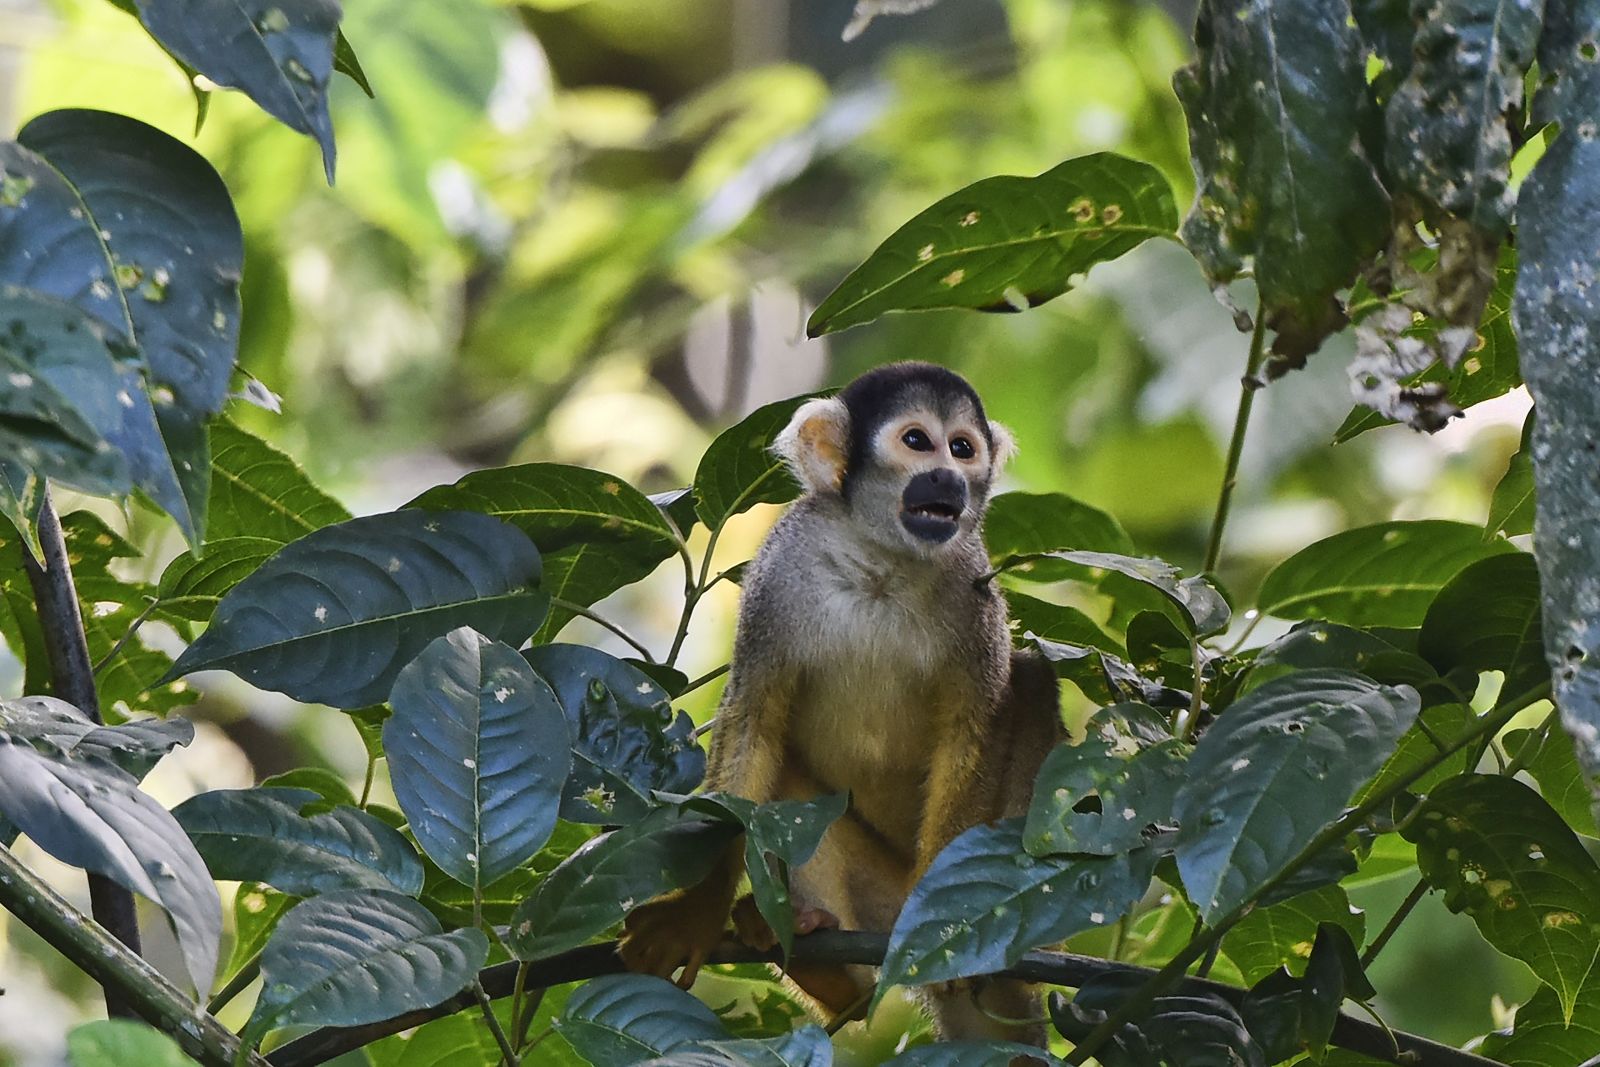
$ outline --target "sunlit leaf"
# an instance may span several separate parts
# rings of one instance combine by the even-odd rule
[[[984,539],[992,558],[999,559],[1009,555],[1035,553],[1058,549],[1072,549],[1127,554],[1133,551],[1132,541],[1115,518],[1103,511],[1061,493],[1008,492],[996,496],[991,502],[984,524]],[[1039,580],[1053,580],[1031,572]],[[1040,572],[1048,565],[1040,560]]]
[[[730,518],[760,503],[785,503],[799,495],[799,485],[785,464],[771,452],[771,446],[794,412],[808,398],[798,397],[775,402],[760,408],[716,437],[701,458],[693,483],[697,515],[713,530],[718,530]]]
[[[1477,1052],[1509,1067],[1551,1067],[1558,1064],[1584,1064],[1600,1053],[1600,974],[1591,971],[1584,982],[1568,1019],[1556,990],[1542,985],[1528,1001],[1517,1008],[1514,1026],[1510,1033],[1497,1032],[1486,1035]]]
[[[281,548],[283,543],[269,538],[240,536],[206,542],[203,556],[186,553],[177,556],[162,573],[157,590],[161,613],[200,623],[210,619],[222,597]]]
[[[1114,855],[1142,845],[1145,828],[1151,824],[1171,824],[1173,799],[1184,780],[1187,746],[1172,738],[1144,748],[1101,738],[1090,721],[1087,737],[1076,745],[1059,745],[1048,754],[1037,776],[1024,834],[1024,844],[1032,854],[1075,853]]]
[[[231,977],[246,965],[253,962],[265,946],[277,924],[285,913],[298,902],[297,898],[276,891],[269,887],[253,883],[240,884],[234,900],[233,913],[234,942],[224,971]]]
[[[1059,550],[1008,556],[997,561],[996,569],[1024,571],[1029,566],[1045,560],[1093,572],[1098,571],[1114,572],[1157,591],[1179,610],[1181,618],[1192,631],[1202,635],[1220,631],[1226,627],[1231,615],[1228,605],[1214,586],[1201,577],[1181,578],[1179,569],[1159,559],[1135,557],[1103,552]]]
[[[1352,906],[1344,890],[1336,885],[1329,885],[1253,911],[1224,936],[1222,950],[1238,968],[1247,982],[1254,984],[1282,966],[1295,976],[1303,975],[1312,952],[1319,925],[1324,922],[1332,922],[1345,929],[1358,945],[1365,939],[1365,914]]]
[[[213,478],[211,509],[206,552],[212,551],[211,539],[244,537],[268,539],[284,545],[324,526],[351,518],[349,511],[317,487],[294,460],[224,418],[211,427]]]
[[[195,1061],[186,1056],[172,1038],[144,1023],[125,1019],[100,1019],[74,1027],[67,1035],[67,1060],[71,1067],[121,1067],[126,1064],[137,1064],[141,1067],[194,1067]]]
[[[1528,442],[1534,422],[1531,412],[1528,421],[1524,428],[1522,445],[1509,461],[1506,471],[1497,483],[1492,494],[1485,529],[1487,536],[1502,534],[1509,536],[1532,533],[1535,513],[1535,493],[1532,460]]]

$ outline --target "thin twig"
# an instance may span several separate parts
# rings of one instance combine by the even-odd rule
[[[1263,360],[1264,308],[1259,299],[1247,361],[1246,373],[1241,380],[1241,391],[1226,460],[1223,478],[1208,538],[1202,572],[1213,572],[1220,559],[1224,530],[1231,504],[1231,497],[1237,481],[1238,470],[1253,405],[1254,396],[1260,385],[1257,377]]]
[[[493,1006],[481,983],[475,980],[470,989],[479,1004],[489,1029],[501,1050],[505,1067],[520,1067],[520,1059],[494,1013]]]
[[[731,667],[731,662],[712,670],[690,682],[686,686],[677,696],[680,698],[699,689],[727,673]]]
[[[213,1015],[217,1015],[255,980],[260,975],[261,954],[258,952],[244,963],[228,982],[207,1002],[207,1011]]]
[[[109,650],[92,667],[93,672],[97,677],[110,662],[114,660],[133,638],[141,627],[160,605],[160,598],[152,598],[139,615],[134,618],[125,632]]]
[[[558,597],[551,597],[551,605],[586,619],[600,626],[615,635],[635,650],[649,663],[654,664],[658,662],[648,648],[621,627],[583,605]]]
[[[1426,878],[1419,880],[1417,884],[1402,902],[1380,932],[1361,955],[1362,968],[1368,967],[1374,961],[1408,916],[1430,889]]]

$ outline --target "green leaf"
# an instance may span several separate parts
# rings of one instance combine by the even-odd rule
[[[700,882],[711,870],[738,831],[738,825],[698,816],[684,809],[665,806],[632,825],[593,838],[555,869],[513,915],[508,944],[519,959],[537,959],[578,946],[621,921],[633,907],[671,890]]]
[[[1420,712],[1416,721],[1402,736],[1396,748],[1370,782],[1356,793],[1356,802],[1362,802],[1387,790],[1437,758],[1442,746],[1462,734],[1476,722],[1477,714],[1470,706],[1454,702],[1429,705]],[[1469,770],[1474,754],[1468,745],[1410,783],[1407,789],[1422,794],[1439,782]]]
[[[1115,259],[1152,237],[1172,235],[1178,223],[1171,189],[1156,167],[1106,152],[1066,161],[1033,178],[1002,176],[983,179],[933,204],[894,232],[818,306],[808,322],[807,333],[812,337],[868,322],[889,311],[960,307],[1016,312],[1062,295],[1095,264]]]
[[[544,589],[553,597],[586,606],[647,576],[664,560],[677,553],[678,540],[663,513],[640,492],[617,477],[597,470],[552,463],[535,463],[470,473],[452,485],[428,490],[408,505],[428,510],[466,510],[492,515],[522,529],[537,546],[545,565]],[[544,640],[550,640],[574,614],[556,605],[541,630]]]
[[[1309,545],[1275,567],[1264,580],[1257,599],[1262,613],[1288,619],[1322,619],[1355,627],[1377,626],[1408,627],[1421,625],[1434,595],[1472,562],[1516,549],[1502,541],[1484,542],[1481,528],[1444,519],[1382,523],[1341,532]]]
[[[1115,649],[1118,643],[1109,636],[1091,619],[1077,608],[1053,603],[1013,591],[1007,591],[1005,597],[1009,612],[1011,629],[1015,638],[1021,641],[1030,633],[1053,642],[1104,649]]]
[[[138,788],[134,779],[116,767],[100,760],[49,756],[24,743],[0,737],[0,814],[49,854],[68,864],[102,875],[161,906],[172,920],[187,973],[197,991],[209,990],[216,970],[221,928],[221,907],[217,891],[199,855],[172,816]]]
[[[1134,557],[1095,551],[1048,551],[1007,556],[996,563],[998,570],[1026,572],[1026,568],[1040,561],[1051,561],[1093,571],[1112,572],[1123,575],[1158,592],[1180,611],[1179,616],[1192,631],[1202,635],[1220,631],[1228,625],[1230,609],[1217,590],[1202,577],[1179,578],[1179,569],[1159,559]]]
[[[1365,914],[1359,909],[1353,908],[1345,891],[1337,885],[1329,885],[1253,911],[1224,936],[1221,949],[1236,965],[1247,982],[1253,985],[1282,966],[1295,976],[1303,975],[1310,959],[1320,923],[1331,922],[1346,930],[1358,945],[1365,939]]]
[[[1538,746],[1524,765],[1537,784],[1541,795],[1562,817],[1573,831],[1591,838],[1600,838],[1593,807],[1594,796],[1577,763],[1572,740],[1560,729],[1545,731],[1520,729],[1507,732],[1503,739],[1503,746],[1508,759],[1519,759],[1526,745]]]
[[[795,411],[809,396],[800,396],[765,405],[716,437],[701,458],[693,483],[697,515],[712,531],[720,530],[727,520],[760,503],[785,503],[799,496],[799,486],[788,468],[771,450],[772,445]]]
[[[827,1032],[815,1024],[809,1024],[786,1034],[766,1039],[725,1039],[701,1041],[681,1046],[664,1056],[646,1061],[638,1067],[831,1067],[833,1060],[833,1048]]]
[[[176,747],[189,744],[194,738],[193,724],[181,718],[143,720],[116,725],[101,725],[91,720],[75,706],[53,697],[33,696],[0,702],[0,733],[31,743],[38,747],[41,742],[66,754],[103,759],[115,764],[136,779],[144,777],[164,755]]]
[[[546,876],[597,834],[594,827],[561,821],[547,843],[532,860],[501,878],[481,888],[482,914],[485,920],[499,926],[509,925],[511,917],[519,906],[533,895]],[[456,924],[465,925],[472,923],[475,907],[474,890],[458,882],[432,863],[425,861],[425,876],[422,900],[435,914],[448,921],[453,914]]]
[[[137,1064],[141,1067],[194,1067],[195,1061],[186,1056],[172,1038],[141,1022],[123,1019],[102,1019],[76,1026],[67,1034],[67,1057],[71,1067],[122,1067],[127,1064]]]
[[[1030,1056],[1037,1060],[1043,1055],[1049,1067],[1057,1067],[1064,1062],[1034,1047],[1011,1042],[966,1040],[962,1041],[943,1041],[910,1049],[884,1062],[883,1067],[1008,1067],[1020,1056]]]
[[[1152,847],[1117,856],[1030,856],[1023,847],[1023,819],[1015,818],[974,827],[957,836],[936,858],[913,889],[893,928],[877,995],[893,985],[922,985],[997,971],[1013,964],[1030,950],[1056,942],[1078,932],[1117,921],[1146,892],[1159,852]]]
[[[214,540],[239,537],[260,538],[286,544],[320,528],[350,519],[349,511],[314,485],[295,461],[224,418],[211,427],[213,476],[212,499],[206,553],[212,552]]]
[[[1468,775],[1446,781],[1429,794],[1425,811],[1401,832],[1418,847],[1419,866],[1430,885],[1445,892],[1445,903],[1452,911],[1469,913],[1486,940],[1498,950],[1527,964],[1538,977],[1557,991],[1565,1016],[1570,1018],[1581,986],[1600,952],[1600,938],[1588,917],[1600,892],[1600,869],[1562,818],[1528,786],[1500,775]]]
[[[1114,855],[1142,845],[1146,826],[1153,824],[1170,824],[1173,800],[1183,780],[1188,747],[1173,737],[1147,747],[1131,746],[1121,739],[1109,741],[1097,733],[1092,719],[1085,740],[1075,745],[1059,745],[1049,753],[1038,773],[1022,841],[1031,854],[1080,853]]]
[[[18,133],[17,145],[66,181],[77,213],[42,221],[57,228],[40,264],[36,254],[30,287],[70,300],[98,317],[136,347],[145,380],[129,379],[124,390],[134,403],[120,433],[108,440],[127,454],[136,483],[177,520],[192,545],[203,536],[209,486],[206,424],[223,407],[237,354],[243,245],[239,223],[224,183],[207,161],[186,145],[136,120],[100,111],[61,110],[34,118]]]
[[[334,70],[348,77],[358,85],[369,99],[376,98],[352,46],[341,28],[336,36],[333,60]]]
[[[274,689],[302,701],[355,709],[385,700],[397,675],[431,640],[466,624],[489,636],[520,643],[542,620],[546,600],[538,589],[539,556],[524,534],[489,517],[468,513],[430,513],[408,510],[354,519],[312,532],[281,550],[223,597],[206,632],[188,647],[162,682],[202,669],[228,669],[261,688]]]
[[[1235,1008],[1216,994],[1206,992],[1195,994],[1171,994],[1154,998],[1137,1024],[1128,1024],[1095,1053],[1103,1067],[1152,1067],[1157,1064],[1229,1065],[1264,1067],[1265,1059]],[[1112,972],[1084,982],[1070,1003],[1058,994],[1049,998],[1050,1015],[1062,1034],[1075,1042],[1083,1039],[1130,995],[1144,979],[1142,975]]]
[[[539,645],[524,651],[523,656],[556,693],[572,730],[574,765],[563,793],[560,817],[575,822],[615,824],[635,821],[653,807],[652,792],[687,793],[699,784],[705,771],[705,752],[694,740],[694,723],[686,712],[674,713],[665,691],[649,676],[601,651],[576,644]]]
[[[1377,771],[1419,711],[1415,690],[1381,686],[1354,672],[1307,669],[1267,683],[1236,701],[1202,736],[1190,758],[1187,782],[1178,794],[1174,810],[1180,825],[1176,855],[1183,882],[1203,918],[1210,922],[1251,898],[1340,814],[1355,789]]]
[[[1522,693],[1541,682],[1548,675],[1542,645],[1540,584],[1537,565],[1532,555],[1519,552],[1492,556],[1469,565],[1444,586],[1426,612],[1419,639],[1419,650],[1442,674],[1462,668],[1477,672],[1500,671],[1504,673],[1503,689],[1508,695]]]
[[[1385,684],[1408,684],[1420,689],[1439,682],[1438,675],[1431,665],[1419,655],[1398,647],[1373,633],[1323,621],[1311,621],[1298,624],[1288,633],[1265,646],[1256,654],[1245,682],[1246,691],[1267,681],[1302,669],[1335,668],[1351,670]]]
[[[464,627],[432,641],[396,678],[391,697],[394,714],[383,726],[383,740],[395,793],[413,834],[430,859],[465,886],[486,886],[533,857],[551,837],[563,788],[572,764],[569,725],[555,694],[514,649]]]
[[[1547,986],[1540,987],[1527,1002],[1517,1008],[1514,1027],[1510,1033],[1497,1032],[1486,1035],[1476,1052],[1510,1067],[1552,1067],[1556,1065],[1588,1063],[1600,1050],[1600,975],[1591,972],[1582,986],[1569,1018],[1554,990]]]
[[[430,1021],[412,1030],[402,1032],[365,1046],[362,1050],[370,1067],[497,1067],[503,1062],[500,1048],[479,1012],[467,1011]],[[568,987],[556,986],[542,992],[528,1032],[540,1041],[536,1053],[526,1057],[530,1067],[589,1067],[561,1037],[552,1035],[539,1038],[564,1011],[568,997]],[[496,1002],[494,1009],[503,1029],[509,1033],[512,1027],[510,998]]]
[[[1127,554],[1133,551],[1132,541],[1115,518],[1101,510],[1060,493],[1036,493],[1011,492],[997,495],[991,502],[984,524],[984,538],[992,559],[1064,549],[1072,549]],[[1048,564],[1041,560],[1041,565],[1027,576],[1042,581],[1055,580],[1043,576]]]
[[[277,924],[298,899],[260,884],[246,883],[240,885],[234,899],[233,912],[234,941],[224,971],[231,977],[247,964],[253,962],[265,946]]]
[[[300,809],[320,799],[310,790],[278,787],[239,790],[214,790],[196,795],[175,808],[172,814],[192,840],[215,880],[263,882],[284,893],[304,897],[335,890],[367,888],[391,889],[413,897],[421,891],[423,872],[417,853],[400,833],[357,808],[341,806],[319,814],[303,815]]]
[[[1266,1059],[1274,1063],[1292,1059],[1305,1050],[1320,1062],[1339,1019],[1339,1008],[1346,997],[1366,1002],[1376,994],[1363,972],[1356,946],[1347,928],[1330,921],[1316,925],[1306,951],[1309,956],[1303,977],[1294,976],[1286,969],[1277,969],[1252,986],[1240,1005],[1240,1014],[1253,1038],[1261,1045]]]
[[[282,547],[283,543],[269,538],[240,536],[208,541],[200,558],[188,552],[175,557],[162,573],[157,590],[160,612],[178,619],[199,622],[210,620],[223,596],[257,569]]]
[[[198,13],[182,0],[135,0],[141,22],[166,50],[219,85],[239,89],[286,126],[315,138],[321,148],[328,181],[333,182],[335,150],[326,92],[334,64],[335,39],[341,14],[339,5],[325,0],[244,0]]]
[[[1386,242],[1389,225],[1388,199],[1360,140],[1366,103],[1365,50],[1346,7],[1307,0],[1249,0],[1245,3],[1202,0],[1195,32],[1199,58],[1176,75],[1174,84],[1188,119],[1191,156],[1199,186],[1194,204],[1184,221],[1181,236],[1215,284],[1230,282],[1251,258],[1268,325],[1277,331],[1269,376],[1300,363],[1344,322],[1334,294],[1351,283],[1359,267]]]
[[[341,805],[359,807],[358,801],[349,785],[341,775],[325,767],[303,766],[265,778],[260,783],[261,787],[308,791],[315,796],[298,801],[285,801],[296,806],[302,815],[312,815],[332,811]]]
[[[488,955],[488,941],[476,928],[445,932],[439,922],[419,903],[389,890],[367,889],[329,893],[300,902],[281,919],[261,958],[262,992],[243,1036],[248,1041],[276,1027],[291,1025],[357,1026],[440,1004],[472,984]]]
[[[555,1021],[556,1029],[593,1067],[629,1067],[675,1051],[696,1042],[724,1039],[729,1036],[711,1009],[670,982],[651,976],[627,974],[602,976],[588,981],[572,994],[564,1014]]]
[[[1485,529],[1485,536],[1532,534],[1535,511],[1535,487],[1529,439],[1535,419],[1531,411],[1523,433],[1522,446],[1509,460],[1506,472],[1497,483],[1492,494]]]

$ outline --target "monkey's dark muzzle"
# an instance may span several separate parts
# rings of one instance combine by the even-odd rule
[[[960,518],[966,507],[967,489],[965,480],[954,472],[942,467],[915,475],[908,483],[902,495],[901,522],[908,532],[919,539],[932,543],[942,543],[952,538],[958,531]]]

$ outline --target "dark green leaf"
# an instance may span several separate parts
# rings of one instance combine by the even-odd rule
[[[509,945],[520,959],[536,959],[580,945],[622,920],[633,907],[671,890],[697,883],[707,875],[738,831],[738,825],[698,816],[676,807],[664,807],[633,824],[592,839],[555,869],[512,917]]]
[[[67,1034],[67,1058],[71,1067],[121,1067],[135,1063],[141,1067],[194,1067],[195,1061],[186,1056],[172,1038],[143,1023],[125,1019],[103,1019],[78,1025]]]
[[[648,975],[610,975],[590,980],[571,994],[565,1014],[556,1020],[556,1028],[593,1067],[629,1067],[675,1051],[693,1043],[728,1038],[728,1034],[711,1010],[698,1000],[665,980]]]
[[[213,482],[208,538],[218,540],[237,537],[264,538],[284,545],[324,526],[350,519],[349,511],[315,486],[295,461],[224,418],[211,427]],[[214,546],[209,539],[204,551],[209,554]]]
[[[765,405],[716,437],[703,455],[695,475],[693,487],[697,513],[710,529],[719,530],[728,519],[759,503],[786,503],[799,495],[799,486],[784,462],[772,453],[771,446],[800,404],[810,397],[801,396]]]
[[[1264,1057],[1234,1007],[1213,993],[1171,994],[1155,998],[1138,1024],[1129,1024],[1095,1054],[1103,1067],[1152,1067],[1167,1063],[1196,1067],[1267,1067]],[[1143,976],[1124,972],[1104,975],[1083,984],[1070,1004],[1055,996],[1050,999],[1051,1014],[1061,1032],[1071,1040],[1081,1040],[1143,981]]]
[[[1573,830],[1590,838],[1600,838],[1593,807],[1594,796],[1577,763],[1572,740],[1562,731],[1554,728],[1548,732],[1522,729],[1507,732],[1502,741],[1508,759],[1521,759],[1525,745],[1539,746],[1523,764],[1538,785],[1541,796],[1556,810]]]
[[[1178,221],[1170,186],[1154,166],[1108,153],[1098,153],[1066,161],[1033,178],[1005,176],[983,179],[935,203],[895,231],[819,305],[807,324],[810,337],[868,322],[888,311],[959,307],[1018,312],[1062,295],[1095,264],[1115,259],[1152,237],[1173,235]]]
[[[1568,1020],[1556,991],[1547,986],[1540,987],[1528,1002],[1517,1008],[1514,1027],[1510,1033],[1498,1032],[1487,1035],[1476,1051],[1510,1067],[1550,1067],[1569,1064],[1589,1064],[1595,1055],[1600,1055],[1600,976],[1591,972],[1584,983]]]
[[[1236,965],[1247,982],[1254,984],[1283,966],[1297,977],[1304,974],[1321,923],[1331,922],[1343,927],[1358,944],[1365,938],[1365,917],[1362,911],[1352,907],[1344,890],[1336,885],[1329,885],[1267,907],[1257,908],[1224,936],[1222,950]]]
[[[336,36],[333,60],[334,70],[348,77],[357,84],[369,98],[375,98],[375,94],[370,85],[352,46],[341,29]]]
[[[1379,769],[1420,710],[1414,690],[1381,686],[1360,675],[1344,671],[1308,669],[1271,681],[1239,699],[1204,733],[1189,760],[1189,779],[1179,792],[1174,810],[1181,827],[1177,845],[1177,862],[1188,892],[1207,921],[1227,913],[1256,893],[1340,814],[1352,793]]]
[[[1548,672],[1542,645],[1540,584],[1537,565],[1531,555],[1519,552],[1492,556],[1467,566],[1444,586],[1426,612],[1419,640],[1419,651],[1443,674],[1463,667],[1475,672],[1503,671],[1506,694],[1520,694],[1541,682]]]
[[[1471,915],[1486,940],[1501,952],[1523,961],[1560,995],[1563,1011],[1571,1015],[1578,992],[1600,949],[1600,938],[1588,916],[1600,894],[1600,871],[1574,833],[1536,792],[1513,779],[1496,775],[1471,775],[1451,779],[1430,792],[1425,812],[1401,832],[1418,847],[1418,864],[1431,886],[1443,890],[1448,908]]]
[[[1437,758],[1443,746],[1463,733],[1476,722],[1477,715],[1469,705],[1451,702],[1431,705],[1421,711],[1416,721],[1401,738],[1395,749],[1372,780],[1355,795],[1359,803],[1386,791]],[[1408,788],[1416,792],[1425,792],[1439,782],[1468,770],[1474,754],[1468,745],[1411,782]]]
[[[176,747],[189,744],[195,735],[193,725],[185,719],[143,720],[110,726],[96,724],[74,706],[54,697],[34,696],[0,702],[0,733],[35,744],[43,742],[65,753],[108,760],[136,778],[143,778],[164,755]]]
[[[181,619],[202,622],[210,619],[222,597],[281,548],[283,543],[269,538],[242,536],[207,541],[203,556],[198,558],[192,553],[184,553],[175,558],[162,573],[157,592],[162,613]],[[216,517],[217,509],[213,505],[212,516]]]
[[[1313,1058],[1320,1061],[1339,1018],[1339,1008],[1346,997],[1365,1002],[1376,994],[1363,973],[1357,950],[1346,928],[1329,921],[1316,926],[1306,950],[1309,955],[1304,977],[1293,976],[1286,970],[1277,970],[1256,983],[1240,1004],[1240,1013],[1253,1037],[1261,1044],[1270,1062],[1280,1062],[1309,1049]]]
[[[1060,493],[1036,493],[1010,492],[996,496],[992,501],[984,523],[985,541],[992,558],[997,560],[1009,555],[1029,554],[1059,549],[1072,549],[1127,554],[1133,551],[1132,541],[1115,518],[1103,511]],[[1041,581],[1056,580],[1045,576],[1050,564],[1042,560],[1028,576]]]
[[[1147,825],[1171,825],[1173,800],[1183,780],[1187,746],[1173,738],[1144,748],[1104,740],[1090,723],[1088,736],[1076,745],[1058,745],[1045,759],[1036,780],[1023,838],[1025,847],[1031,854],[1082,853],[1113,855],[1141,846]]]
[[[1053,603],[1013,591],[1008,591],[1005,595],[1014,636],[1020,639],[1029,633],[1053,642],[1114,650],[1118,645],[1095,622],[1077,608]]]
[[[1251,258],[1268,325],[1277,331],[1269,376],[1299,363],[1344,321],[1334,294],[1351,283],[1359,266],[1385,243],[1389,227],[1388,199],[1359,140],[1366,105],[1365,50],[1346,7],[1307,0],[1203,0],[1196,25],[1197,61],[1177,74],[1174,84],[1188,118],[1191,156],[1200,187],[1181,234],[1215,284],[1233,280]]]
[[[912,891],[894,926],[878,992],[898,984],[922,985],[1001,970],[1034,948],[1054,943],[1078,932],[1116,921],[1143,895],[1150,881],[1159,850],[1147,847],[1119,856],[1030,856],[1022,846],[1023,819],[1015,818],[967,829],[941,852]]]
[[[216,889],[198,854],[174,818],[139,788],[133,778],[111,764],[92,759],[52,758],[25,744],[0,737],[0,814],[49,854],[66,863],[102,875],[160,905],[168,913],[178,937],[186,971],[197,990],[208,991],[216,970],[221,928],[221,906]]]
[[[342,806],[320,814],[302,815],[300,809],[319,798],[309,790],[275,787],[240,790],[214,790],[196,795],[173,810],[173,814],[195,845],[215,880],[262,882],[286,894],[304,897],[341,889],[380,888],[415,896],[422,888],[422,866],[412,846],[399,833],[361,810]]]
[[[1416,654],[1395,646],[1376,634],[1332,623],[1312,621],[1298,624],[1288,633],[1262,648],[1257,654],[1245,683],[1246,690],[1297,670],[1323,668],[1351,669],[1386,685],[1408,684],[1419,689],[1439,682],[1437,673],[1428,662]]]
[[[1264,580],[1257,600],[1263,613],[1287,619],[1322,619],[1355,627],[1376,626],[1410,627],[1420,625],[1434,596],[1449,580],[1475,561],[1516,549],[1502,541],[1484,542],[1481,527],[1441,519],[1383,523],[1342,532],[1307,546],[1275,567]]]
[[[482,914],[485,920],[499,926],[509,925],[512,916],[519,906],[533,895],[546,876],[597,834],[592,826],[559,821],[549,841],[531,861],[481,889]],[[422,900],[435,914],[447,919],[453,914],[460,926],[473,922],[475,903],[473,890],[456,881],[435,865],[425,860],[425,876]]]
[[[705,774],[705,751],[693,740],[694,724],[685,711],[674,714],[664,689],[643,673],[599,650],[577,645],[556,644],[532,647],[522,654],[557,694],[573,733],[574,766],[563,794],[561,817],[576,822],[611,824],[635,821],[653,806],[651,791],[683,793],[693,789]]]
[[[1534,423],[1534,416],[1531,412],[1524,428],[1522,445],[1509,461],[1506,472],[1497,483],[1492,494],[1485,530],[1486,536],[1531,534],[1533,530],[1535,509],[1534,475],[1528,439]]]
[[[884,1062],[883,1067],[1010,1067],[1016,1056],[1033,1056],[1036,1060],[1042,1057],[1049,1067],[1057,1067],[1064,1062],[1034,1047],[1010,1042],[988,1041],[942,1041],[937,1043],[913,1048]]]
[[[566,717],[554,692],[514,649],[464,627],[433,641],[396,677],[391,698],[394,714],[384,723],[383,738],[396,796],[414,834],[429,858],[464,885],[481,886],[497,880],[538,853],[554,830],[562,789],[572,765],[571,738]]]
[[[1041,561],[1049,561],[1091,571],[1114,572],[1156,590],[1179,610],[1181,619],[1197,633],[1202,635],[1217,632],[1225,628],[1230,620],[1230,609],[1217,590],[1202,577],[1179,578],[1179,569],[1161,560],[1094,551],[1048,551],[1008,556],[998,561],[995,566],[1003,571],[1026,573],[1026,568]]]
[[[443,1003],[474,981],[488,954],[488,941],[476,928],[445,932],[437,920],[418,902],[386,889],[344,890],[315,897],[295,905],[279,923],[261,958],[262,992],[244,1035],[247,1040],[283,1025],[357,1026]]]
[[[224,596],[207,631],[186,650],[163,681],[202,669],[230,669],[258,687],[276,690],[303,701],[355,709],[385,700],[400,669],[435,638],[466,624],[494,638],[520,643],[538,626],[546,601],[538,590],[538,554],[522,532],[489,517],[468,513],[431,513],[409,510],[354,519],[318,530],[285,547]]]

